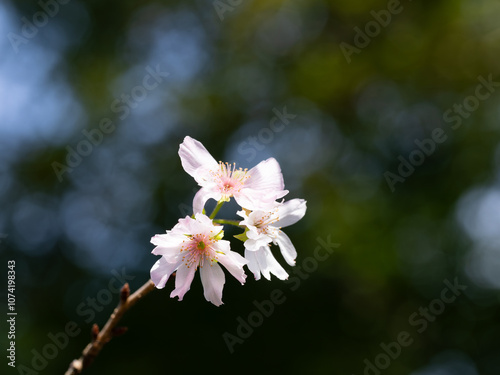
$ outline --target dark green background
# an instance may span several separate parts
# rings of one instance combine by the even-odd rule
[[[42,7],[35,1],[4,1],[0,6],[0,231],[4,236],[0,244],[6,281],[6,260],[16,260],[17,364],[31,367],[33,350],[40,351],[50,342],[47,334],[61,332],[71,320],[82,330],[40,373],[61,375],[88,342],[91,323],[78,307],[107,287],[114,269],[135,277],[130,283],[133,291],[146,281],[155,260],[149,238],[170,228],[188,212],[197,185],[183,170],[176,151],[186,134],[201,141],[215,157],[248,168],[271,156],[280,162],[290,198],[305,198],[309,206],[304,220],[285,230],[297,247],[299,267],[324,239],[341,245],[296,285],[275,279],[256,282],[249,271],[245,287],[228,275],[221,308],[204,301],[198,275],[182,303],[168,297],[173,285],[151,294],[122,319],[130,331],[106,346],[87,374],[167,374],[216,373],[364,374],[365,358],[373,362],[382,351],[380,344],[394,342],[403,331],[413,340],[381,373],[385,375],[500,374],[500,283],[499,96],[496,87],[479,89],[485,99],[471,99],[482,79],[500,80],[498,69],[500,7],[496,1],[403,1],[384,27],[371,22],[393,1],[177,1],[67,1],[28,39],[22,27],[35,16],[43,23]],[[239,318],[245,319],[277,288],[286,299],[230,354],[222,333],[236,334]],[[405,180],[389,188],[384,172],[398,173],[401,157],[406,160],[417,148],[415,141],[431,138],[435,128],[442,128],[446,137]],[[53,162],[65,164],[69,146],[73,150],[106,118],[113,120],[113,130],[59,182]],[[427,306],[454,280],[468,287],[420,334],[408,318]],[[121,112],[113,103],[142,83],[148,66],[170,73],[144,100]],[[374,36],[346,60],[340,43],[354,44],[357,32],[368,26]],[[278,131],[269,131],[275,112],[284,110],[297,116]],[[102,326],[118,301],[117,294],[92,320]],[[475,109],[451,120],[445,116],[456,110],[464,104]],[[220,213],[233,220],[236,205],[226,205]],[[16,373],[3,359],[0,373]],[[242,252],[242,244],[234,241],[233,250]],[[250,146],[248,137],[257,137],[258,145]],[[2,349],[8,345],[6,335],[2,334]]]

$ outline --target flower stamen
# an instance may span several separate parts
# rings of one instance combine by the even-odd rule
[[[240,192],[244,185],[246,180],[251,177],[248,174],[248,169],[237,168],[235,163],[231,164],[227,162],[220,161],[218,169],[210,172],[211,176],[222,196],[221,201],[229,201],[232,196],[236,193]]]

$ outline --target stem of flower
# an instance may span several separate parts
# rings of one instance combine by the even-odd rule
[[[75,375],[79,374],[92,363],[106,343],[108,343],[112,338],[126,332],[126,327],[116,327],[116,325],[121,319],[125,313],[143,297],[156,288],[152,280],[148,280],[144,285],[139,288],[136,292],[130,295],[130,289],[127,283],[121,288],[120,301],[103,328],[100,332],[98,327],[95,323],[91,330],[92,336],[92,340],[84,349],[80,358],[72,361],[65,375]]]
[[[217,214],[222,206],[225,202],[226,201],[219,201],[213,211],[210,216],[210,219],[214,219]]]
[[[215,219],[212,221],[215,223],[221,224],[225,224],[232,225],[238,227],[244,227],[240,225],[239,226],[239,221],[235,220],[216,219]]]

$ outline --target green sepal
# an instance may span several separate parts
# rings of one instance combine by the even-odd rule
[[[248,239],[247,234],[248,228],[245,228],[245,231],[243,233],[236,235],[234,235],[235,238],[243,242],[246,242]]]
[[[213,237],[213,239],[217,240],[221,240],[222,239],[224,235],[224,231],[222,229],[218,234]]]

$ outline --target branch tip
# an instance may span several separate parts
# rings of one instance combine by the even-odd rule
[[[146,295],[156,288],[151,280],[149,280],[131,295],[129,284],[125,283],[120,291],[120,302],[113,312],[104,326],[100,330],[97,324],[94,324],[91,329],[91,334],[92,340],[83,350],[80,358],[72,361],[65,375],[77,375],[90,365],[102,349],[104,345],[108,343],[112,338],[123,334],[127,331],[127,327],[120,326],[116,327],[117,324],[126,312]]]
[[[99,329],[98,325],[94,323],[91,329],[91,335],[92,341],[95,341],[97,338],[99,334]]]
[[[125,283],[121,289],[120,296],[121,301],[122,303],[126,302],[128,298],[130,295],[130,288],[128,283]]]

